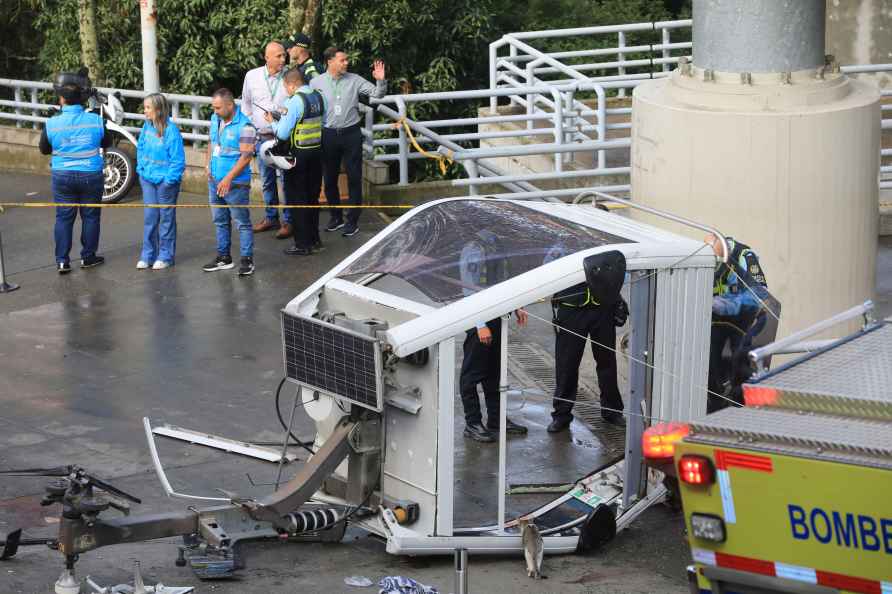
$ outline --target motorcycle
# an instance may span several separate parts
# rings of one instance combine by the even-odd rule
[[[137,145],[137,139],[123,126],[124,110],[119,92],[107,95],[93,89],[90,101],[89,110],[100,115],[104,120],[106,129],[112,133],[113,137],[112,147],[103,149],[104,169],[104,189],[102,197],[102,203],[116,203],[123,199],[133,186],[136,176],[135,165],[130,155],[119,147],[124,140],[131,143],[135,149]]]

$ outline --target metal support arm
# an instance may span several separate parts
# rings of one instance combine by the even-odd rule
[[[199,512],[195,510],[188,510],[178,512],[132,516],[107,520],[98,519],[90,524],[84,518],[73,519],[61,517],[59,537],[59,551],[66,555],[74,555],[105,546],[131,542],[137,542],[197,533]]]

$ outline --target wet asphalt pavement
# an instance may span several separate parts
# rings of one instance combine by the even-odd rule
[[[207,209],[187,209],[179,211],[176,267],[165,271],[136,271],[142,228],[142,209],[116,209],[103,212],[100,251],[107,259],[106,265],[61,276],[55,273],[52,252],[53,209],[11,209],[0,215],[0,226],[8,278],[22,289],[0,296],[0,469],[80,464],[144,500],[136,513],[183,509],[184,503],[166,499],[152,469],[142,429],[142,417],[245,441],[270,442],[282,439],[274,408],[274,391],[283,371],[279,310],[294,296],[385,225],[371,210],[364,213],[360,234],[350,239],[325,234],[326,252],[305,259],[282,255],[287,244],[268,233],[255,237],[256,275],[239,279],[234,270],[204,273],[200,267],[214,256],[214,230]],[[345,586],[342,578],[359,573],[375,580],[385,575],[406,575],[450,593],[453,587],[451,558],[399,558],[387,554],[381,542],[351,529],[343,543],[334,545],[267,542],[246,547],[246,569],[236,581],[199,582],[188,569],[174,566],[175,539],[104,548],[84,554],[76,568],[107,586],[127,581],[133,560],[140,560],[148,582],[195,586],[197,592],[243,593],[342,592],[372,591]],[[663,506],[648,511],[603,551],[591,557],[563,556],[546,559],[547,582],[528,581],[519,558],[471,558],[471,591],[625,593],[686,591],[683,570],[689,559],[680,515]],[[213,496],[217,487],[246,495],[268,492],[269,486],[252,487],[246,475],[257,484],[274,480],[275,465],[159,438],[159,450],[175,489]],[[0,535],[21,526],[29,536],[51,536],[56,509],[39,506],[44,480],[4,476],[0,480]],[[15,559],[0,564],[0,593],[48,593],[62,568],[62,556],[41,546],[23,549]],[[3,201],[49,199],[49,178],[1,172]],[[892,240],[879,243],[878,303],[883,316],[892,315]],[[301,412],[296,418],[296,435],[312,437],[312,422]],[[204,196],[183,195],[180,202],[204,202]],[[138,200],[138,189],[128,199]]]

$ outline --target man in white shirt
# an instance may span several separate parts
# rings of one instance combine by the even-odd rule
[[[265,49],[265,65],[248,71],[243,84],[241,111],[248,116],[257,130],[257,141],[258,145],[275,137],[274,132],[263,116],[268,112],[280,111],[288,97],[282,81],[286,56],[284,48],[279,42],[269,42]],[[253,227],[254,233],[277,229],[276,238],[283,239],[290,237],[293,231],[291,210],[285,209],[280,220],[278,205],[279,201],[277,182],[277,170],[264,164],[262,160],[257,159],[264,202],[267,206],[264,219]]]

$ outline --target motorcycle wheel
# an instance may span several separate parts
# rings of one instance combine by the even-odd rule
[[[133,161],[127,153],[116,148],[106,148],[104,152],[104,189],[102,197],[102,203],[115,203],[120,201],[129,191],[133,185],[136,175]]]

